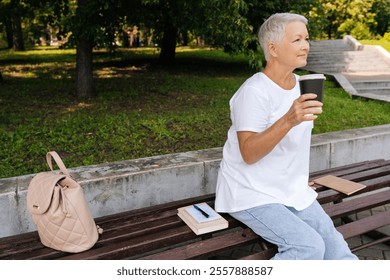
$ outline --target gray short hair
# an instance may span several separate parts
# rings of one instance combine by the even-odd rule
[[[269,56],[268,45],[271,41],[277,43],[281,42],[285,33],[285,29],[288,24],[292,22],[296,22],[298,21],[303,23],[307,26],[308,20],[304,16],[296,14],[288,13],[276,13],[269,17],[260,27],[258,33],[258,39],[265,56],[265,59],[268,60]]]

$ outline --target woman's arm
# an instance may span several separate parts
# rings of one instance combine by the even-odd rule
[[[317,95],[313,94],[304,94],[294,101],[288,112],[267,129],[265,131],[258,133],[250,131],[241,131],[237,132],[240,150],[243,160],[248,164],[253,164],[268,154],[284,137],[290,130],[290,129],[304,121],[308,121],[315,120],[322,111],[322,103],[314,100],[312,100]]]

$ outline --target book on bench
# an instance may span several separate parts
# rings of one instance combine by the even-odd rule
[[[228,221],[225,219],[206,203],[201,203],[197,204],[191,205],[179,208],[177,215],[192,229],[194,233],[198,235],[215,231],[223,229],[228,228]]]
[[[365,188],[366,186],[362,184],[351,181],[332,175],[327,175],[313,180],[313,182],[319,185],[327,187],[343,193],[347,195],[350,195]]]

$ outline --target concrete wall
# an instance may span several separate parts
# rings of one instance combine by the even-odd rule
[[[353,50],[358,51],[362,50],[364,47],[360,42],[350,35],[347,35],[343,37],[343,41],[347,44],[353,47]]]
[[[222,148],[212,149],[130,160],[98,165],[84,166],[68,170],[82,186],[94,217],[98,217],[119,212],[211,193],[215,190],[217,172],[222,154]],[[315,171],[361,161],[381,158],[390,159],[390,125],[380,126],[314,135],[312,136],[311,159],[311,171]],[[0,237],[31,231],[36,229],[26,208],[26,196],[28,185],[34,174],[17,177],[0,179],[0,203],[1,207],[0,216]]]

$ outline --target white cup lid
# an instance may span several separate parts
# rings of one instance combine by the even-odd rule
[[[304,75],[299,77],[299,81],[305,80],[316,79],[322,79],[326,80],[326,79],[325,75],[321,74],[307,74],[309,75]]]

